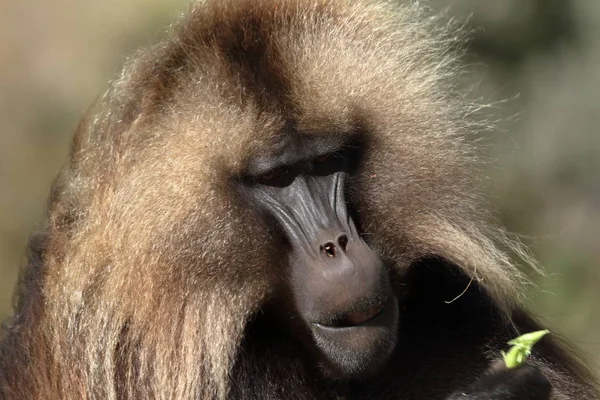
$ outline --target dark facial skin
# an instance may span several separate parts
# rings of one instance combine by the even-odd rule
[[[261,210],[283,230],[291,248],[289,277],[294,304],[322,357],[322,363],[331,375],[345,378],[372,373],[384,364],[395,347],[398,327],[398,303],[392,292],[387,270],[382,260],[361,237],[349,211],[345,198],[346,176],[352,172],[355,162],[355,154],[347,148],[321,140],[304,138],[305,146],[299,147],[296,139],[288,139],[287,143],[294,151],[287,150],[257,163],[259,172],[246,181],[247,192]],[[269,166],[260,172],[260,165]]]

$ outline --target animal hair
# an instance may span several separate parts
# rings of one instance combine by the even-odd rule
[[[15,301],[15,312],[6,329],[0,361],[0,393],[6,399],[226,398],[239,383],[232,372],[243,350],[247,325],[260,315],[282,281],[286,258],[268,225],[253,214],[232,187],[249,159],[263,150],[271,137],[288,128],[320,135],[360,133],[365,139],[361,168],[349,185],[349,195],[370,245],[402,272],[418,261],[431,256],[455,265],[489,297],[502,319],[510,322],[521,303],[523,277],[507,253],[529,257],[523,247],[490,222],[476,188],[478,163],[473,138],[487,125],[476,118],[477,106],[455,88],[465,32],[412,1],[282,0],[207,0],[196,3],[171,29],[163,40],[133,56],[105,94],[78,126],[67,165],[53,184],[44,230],[32,237]]]

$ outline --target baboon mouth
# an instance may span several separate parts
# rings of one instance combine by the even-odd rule
[[[389,301],[385,303],[350,312],[341,313],[333,317],[315,323],[315,325],[325,328],[348,328],[360,326],[369,323],[381,315],[389,306]]]
[[[384,365],[396,347],[399,318],[399,308],[397,299],[393,295],[388,301],[366,304],[360,308],[355,308],[326,321],[312,323],[311,332],[317,348],[321,351],[323,356],[321,360],[326,371],[333,376],[342,379],[346,379],[376,372],[380,368]]]

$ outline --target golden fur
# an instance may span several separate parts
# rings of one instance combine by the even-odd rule
[[[473,118],[475,107],[456,92],[457,56],[464,38],[452,25],[444,25],[413,2],[325,0],[209,0],[199,3],[173,28],[165,39],[133,57],[93,111],[79,124],[68,164],[53,186],[45,231],[31,239],[30,260],[23,274],[14,317],[3,346],[0,392],[3,398],[54,399],[168,399],[225,398],[231,386],[231,370],[241,346],[247,321],[269,300],[282,277],[278,272],[286,257],[275,249],[267,226],[254,216],[234,192],[234,178],[243,172],[248,159],[269,147],[269,139],[291,123],[298,131],[319,135],[362,132],[367,139],[364,164],[349,188],[370,244],[402,270],[416,260],[433,255],[457,265],[489,294],[508,321],[520,302],[521,276],[504,250],[523,251],[500,230],[487,224],[472,177],[477,166],[470,137],[484,127]]]

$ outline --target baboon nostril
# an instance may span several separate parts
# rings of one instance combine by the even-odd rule
[[[321,250],[329,257],[335,257],[336,255],[336,247],[334,243],[332,242],[327,242],[325,245],[321,246]]]
[[[345,251],[348,243],[348,237],[344,234],[340,235],[340,236],[337,241],[342,250]]]

